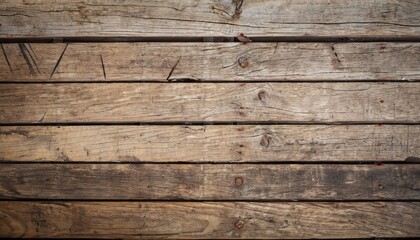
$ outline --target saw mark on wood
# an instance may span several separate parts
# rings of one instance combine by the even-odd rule
[[[56,63],[56,64],[53,69],[53,70],[50,75],[50,78],[48,79],[51,79],[56,70],[59,65],[66,50],[68,46],[68,43],[67,43],[62,52],[59,58]]]
[[[171,79],[170,78],[176,67],[180,61],[181,59],[181,55],[175,64],[172,68],[168,75],[166,79],[167,81],[171,81]]]
[[[12,67],[11,69],[11,65],[9,61],[8,57],[4,48],[3,44],[0,44],[4,55],[6,61],[8,65],[10,71],[13,72]]]

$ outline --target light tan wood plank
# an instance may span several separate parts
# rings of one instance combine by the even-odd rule
[[[21,0],[5,0],[0,7],[0,37],[37,37],[90,36],[223,36],[233,37],[242,33],[251,36],[346,36],[354,35],[363,36],[420,36],[420,3],[416,0],[337,0],[333,1],[323,0],[313,0],[309,2],[305,0],[269,0],[263,1],[223,0],[207,0],[203,1],[191,0],[178,1],[174,0],[144,0],[140,1],[132,0],[119,1],[115,0],[106,0],[102,1],[84,0],[67,1],[63,0],[49,1]]]
[[[255,162],[310,161],[402,161],[409,157],[420,156],[420,126],[414,125],[263,125],[222,125],[209,125],[205,126],[43,126],[4,126],[0,127],[0,161],[29,161],[50,162],[75,161],[98,162],[110,161],[114,162]]]
[[[240,83],[145,83],[79,84],[5,84],[0,87],[0,123],[35,123],[80,122],[124,122],[131,121],[138,122],[149,121],[158,122],[179,121],[183,122],[200,121],[268,121],[319,122],[405,122],[418,123],[420,119],[420,82],[413,83]]]
[[[149,199],[170,200],[188,199],[193,200],[269,200],[273,201],[288,200],[420,200],[420,193],[418,189],[420,181],[420,164],[341,165],[337,164],[317,165],[308,164],[300,165],[243,164],[239,165],[232,164],[121,164],[5,164],[0,169],[0,199],[49,199],[62,200],[66,199],[93,200],[145,200]]]
[[[252,43],[248,44],[236,43],[141,43],[83,43],[57,44],[39,44],[33,43],[3,44],[0,53],[0,81],[114,81],[175,81],[186,80],[213,81],[264,81],[327,80],[331,81],[350,80],[420,80],[420,43],[279,43]]]
[[[0,215],[2,219],[0,223],[0,237],[44,237],[67,238],[92,238],[99,237],[132,239],[169,238],[184,239],[188,238],[223,239],[233,238],[254,239],[272,239],[343,238],[382,237],[415,237],[420,235],[419,219],[420,213],[420,202],[367,202],[345,203],[286,203],[206,202],[51,202],[3,202],[0,206]]]

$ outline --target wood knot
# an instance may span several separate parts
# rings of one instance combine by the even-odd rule
[[[259,100],[263,101],[267,99],[269,96],[267,92],[263,90],[261,90],[258,94],[258,96]]]
[[[270,144],[272,140],[270,136],[266,135],[264,135],[261,140],[260,143],[261,146],[265,147],[269,147]]]
[[[247,68],[245,67],[249,66],[249,61],[247,57],[241,57],[238,59],[238,63],[241,68]]]
[[[244,226],[245,222],[241,219],[237,220],[239,221],[236,221],[234,225],[236,229],[240,229]]]
[[[240,186],[243,185],[244,181],[242,177],[236,177],[234,180],[236,186]]]

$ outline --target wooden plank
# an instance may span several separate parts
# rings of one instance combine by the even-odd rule
[[[92,162],[246,162],[317,161],[402,161],[409,157],[420,156],[420,126],[416,125],[237,125],[208,125],[204,126],[23,126],[0,126],[0,161],[26,161],[49,162],[77,161]]]
[[[128,164],[5,164],[0,169],[0,199],[48,199],[63,200],[67,199],[90,200],[177,200],[181,199],[196,200],[268,200],[272,201],[289,200],[420,200],[420,193],[417,188],[420,181],[420,164],[347,165],[331,164],[326,165],[292,164],[283,165],[259,164],[243,164],[239,165],[231,164]]]
[[[337,0],[333,1],[323,0],[313,0],[309,2],[305,0],[268,0],[264,1],[222,0],[207,0],[203,1],[189,0],[180,1],[174,0],[126,0],[122,1],[112,0],[106,0],[99,2],[92,0],[77,0],[69,2],[65,0],[47,1],[23,0],[5,0],[0,7],[0,37],[26,37],[101,36],[197,36],[237,36],[241,33],[251,36],[341,36],[357,35],[364,36],[420,36],[420,4],[415,0]]]
[[[3,44],[0,53],[0,81],[128,81],[132,80],[141,81],[176,81],[180,80],[213,81],[288,81],[303,80],[307,81],[320,80],[338,81],[343,80],[420,80],[420,43],[382,43],[378,42],[360,43],[254,43],[247,44],[237,43],[173,43],[127,42],[125,43],[88,43],[48,44],[25,43],[15,44]]]
[[[253,239],[272,239],[345,238],[384,237],[415,237],[420,235],[420,202],[395,202],[315,203],[296,203],[216,202],[3,202],[0,206],[0,215],[2,219],[0,223],[0,237],[22,237],[31,238],[38,237],[71,238],[95,238],[99,236],[105,238],[142,239],[160,238],[183,239],[199,238],[224,239],[232,238]]]
[[[0,123],[41,123],[80,122],[162,122],[179,121],[183,122],[204,121],[256,121],[307,122],[391,122],[418,123],[420,119],[420,82],[411,83],[240,83],[178,83],[174,84],[162,83],[65,84],[5,84],[0,89]]]

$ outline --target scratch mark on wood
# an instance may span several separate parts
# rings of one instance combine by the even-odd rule
[[[51,79],[56,70],[59,65],[64,54],[68,46],[68,43],[67,43],[60,56],[58,60],[57,61],[56,65],[55,65],[53,70],[50,75],[50,78],[48,79]]]
[[[10,71],[13,72],[13,71],[10,64],[8,57],[4,48],[3,44],[0,44],[4,55],[6,61],[8,65]]]
[[[170,78],[173,72],[180,61],[181,59],[181,55],[175,64],[172,68],[168,75],[166,79],[168,81],[170,81]]]
[[[23,136],[27,138],[29,138],[29,132],[25,130],[12,130],[8,131],[0,131],[0,135],[4,135],[6,136],[10,135],[15,134]]]
[[[43,115],[39,121],[38,122],[38,123],[42,123],[42,121],[43,121],[45,116],[47,112],[46,110]]]
[[[242,10],[243,0],[233,0],[233,2],[235,5],[235,11],[233,15],[232,14],[232,19],[235,20],[239,18],[241,13],[242,13]]]
[[[100,53],[100,57],[103,71],[104,79],[106,80],[107,79],[106,74],[105,67],[102,55]]]
[[[333,68],[336,69],[340,67],[341,65],[341,61],[338,56],[338,55],[335,50],[334,44],[331,45],[331,50],[334,56],[334,58],[332,60]]]
[[[40,72],[35,60],[30,52],[24,43],[19,43],[18,45],[22,54],[23,57],[29,69],[31,74],[35,74],[36,72],[34,71],[36,69],[39,74]],[[34,65],[35,67],[35,69],[34,69]]]

